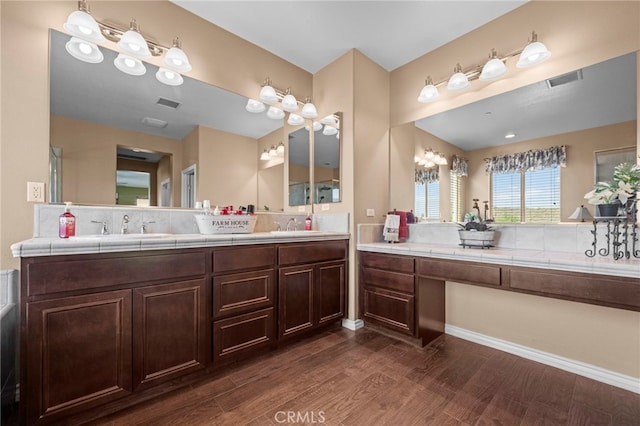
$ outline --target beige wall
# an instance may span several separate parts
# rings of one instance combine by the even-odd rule
[[[624,147],[635,146],[637,138],[636,131],[637,127],[636,120],[629,122],[532,140],[524,142],[471,151],[466,154],[469,161],[469,175],[466,179],[467,183],[466,211],[470,210],[473,197],[482,200],[490,200],[490,177],[485,171],[485,165],[484,158],[561,145],[565,145],[567,149],[567,166],[560,169],[560,194],[561,220],[565,222],[575,209],[581,205],[585,205],[594,215],[594,206],[589,205],[584,198],[584,194],[593,189],[594,177],[594,151],[604,150]]]
[[[182,150],[182,143],[174,140],[137,132],[125,130],[60,116],[50,116],[50,145],[62,148],[62,177],[63,183],[62,194],[64,201],[87,204],[115,204],[117,156],[117,146],[123,146],[141,148],[172,155],[177,162],[181,162]],[[173,170],[172,181],[179,182],[180,170]],[[179,198],[179,187],[174,185],[173,189]]]

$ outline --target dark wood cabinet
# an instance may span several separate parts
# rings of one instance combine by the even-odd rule
[[[91,408],[128,395],[132,392],[132,380],[131,357],[132,352],[131,319],[132,298],[130,290],[119,290],[83,296],[66,297],[29,303],[25,318],[28,337],[23,343],[21,405],[27,425],[40,421],[55,421],[84,409]]]
[[[207,314],[206,279],[188,281],[137,288],[133,290],[133,370],[134,390],[140,390],[192,372],[204,369],[207,363],[208,351],[206,334],[207,326]]]
[[[275,292],[276,249],[274,245],[259,246],[218,248],[213,250],[213,286],[212,309],[213,331],[213,363],[216,368],[261,352],[275,346],[274,300]]]
[[[331,241],[329,242],[279,246],[279,261],[280,267],[278,277],[278,337],[285,340],[291,337],[298,336],[324,325],[345,317],[346,271],[347,241]]]

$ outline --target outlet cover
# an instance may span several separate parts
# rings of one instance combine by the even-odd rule
[[[27,202],[41,203],[45,202],[45,184],[42,182],[27,182]]]
[[[373,217],[375,216],[375,212],[374,209],[366,209],[366,216],[369,217]]]
[[[323,211],[327,211],[330,210],[330,205],[328,204],[322,204],[321,206],[321,210]]]

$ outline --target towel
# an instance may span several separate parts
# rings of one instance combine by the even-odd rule
[[[383,233],[384,240],[390,242],[398,242],[399,238],[400,216],[393,214],[388,214],[386,218]]]

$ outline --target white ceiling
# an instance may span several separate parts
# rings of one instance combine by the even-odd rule
[[[354,47],[389,71],[393,70],[451,41],[524,4],[527,0],[409,1],[313,1],[309,0],[297,1],[218,1],[170,0],[174,3],[212,23],[237,35],[312,73],[316,72]]]

